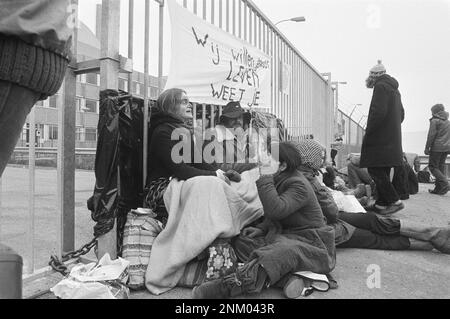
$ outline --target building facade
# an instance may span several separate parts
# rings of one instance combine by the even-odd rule
[[[99,107],[100,73],[89,73],[76,76],[76,99],[75,103],[76,113],[76,148],[96,148],[97,138],[97,127],[99,116]],[[61,95],[56,94],[43,101],[39,101],[35,106],[36,142],[36,147],[57,147],[58,133],[58,115],[57,102]],[[99,40],[93,32],[84,24],[80,21],[80,27],[78,31],[78,36],[77,61],[80,62],[93,59],[98,59],[100,56],[100,44]],[[144,85],[144,73],[134,71],[132,77],[133,81],[131,94],[143,98],[145,88]],[[156,99],[159,93],[157,77],[150,76],[148,91],[148,95],[150,99]],[[29,137],[29,123],[28,118],[17,145],[17,147],[28,147]],[[128,91],[128,74],[119,74],[119,89]],[[166,79],[163,79],[164,86]]]

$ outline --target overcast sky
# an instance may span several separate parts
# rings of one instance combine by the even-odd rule
[[[339,89],[340,107],[349,114],[355,104],[363,104],[357,115],[367,114],[372,92],[365,87],[365,80],[371,67],[375,65],[378,59],[382,60],[389,74],[399,81],[406,117],[403,126],[403,132],[423,131],[428,129],[431,105],[442,103],[450,110],[450,0],[372,0],[252,0],[273,22],[296,16],[304,16],[307,21],[298,23],[288,22],[280,23],[279,28],[309,61],[321,72],[331,72],[333,81],[346,81],[348,85],[341,85]],[[157,75],[157,28],[158,24],[157,5],[152,0],[151,13],[151,51],[150,72]],[[80,0],[80,19],[95,31],[95,6],[100,0]],[[144,0],[135,0],[135,39],[143,39],[144,21]],[[121,21],[121,54],[126,55],[127,49],[128,1],[122,0]],[[164,73],[168,72],[170,53],[170,23],[166,10],[165,17],[166,40],[164,47],[166,58]],[[136,69],[143,71],[143,49],[142,40],[136,42],[134,63]]]

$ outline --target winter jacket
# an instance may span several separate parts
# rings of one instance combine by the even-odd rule
[[[430,121],[430,126],[427,139],[425,150],[433,152],[450,152],[450,130],[449,113],[442,110],[441,112],[434,114]]]
[[[360,165],[361,168],[375,167],[393,167],[402,165],[402,158],[403,154],[402,147],[402,141],[401,124],[404,119],[404,110],[402,105],[400,93],[398,89],[399,85],[397,81],[389,75],[385,74],[377,79],[374,88],[372,100],[370,106],[365,135],[362,142]]]
[[[71,55],[70,50],[72,39],[72,32],[70,16],[72,12],[69,0],[2,0],[0,4],[0,80],[12,82],[41,93],[41,99],[44,99],[58,91],[63,79]]]
[[[264,214],[265,218],[279,222],[284,229],[296,228],[301,229],[318,228],[326,226],[326,221],[313,190],[309,182],[301,172],[296,171],[292,173],[282,173],[276,176],[261,176],[257,183],[258,193],[264,208]]]
[[[149,132],[148,172],[147,185],[151,182],[161,177],[175,177],[181,180],[186,180],[193,177],[200,176],[216,176],[215,168],[201,161],[200,152],[194,155],[196,147],[190,129],[186,126],[181,118],[155,109],[152,113]],[[179,129],[180,134],[185,142],[180,142],[180,140],[172,140],[172,133],[175,129]],[[176,147],[174,154],[180,155],[180,162],[176,159],[172,157],[172,150]]]

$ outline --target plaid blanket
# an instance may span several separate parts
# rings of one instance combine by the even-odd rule
[[[128,287],[132,289],[140,289],[145,287],[144,282],[144,278],[150,257],[152,247],[153,243],[157,236],[162,230],[162,224],[152,217],[152,213],[144,214],[140,214],[133,210],[128,213],[124,231],[122,257],[130,262],[129,269],[129,276]]]

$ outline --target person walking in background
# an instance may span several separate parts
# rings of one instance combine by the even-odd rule
[[[339,150],[341,149],[343,144],[343,140],[341,136],[337,135],[335,139],[335,142],[331,144],[331,154],[332,164],[335,168],[337,166],[336,163],[335,159],[337,155]]]
[[[2,175],[22,131],[27,115],[38,100],[44,100],[58,91],[63,81],[70,58],[70,50],[72,35],[72,29],[69,24],[70,0],[56,0],[52,1],[42,0],[5,0],[1,2],[0,19],[0,176]]]
[[[450,130],[449,113],[447,112],[442,104],[436,104],[431,108],[432,116],[430,120],[430,126],[424,153],[429,156],[429,167],[431,172],[435,177],[435,187],[433,190],[429,190],[430,193],[440,195],[445,195],[450,189],[449,183],[447,178],[445,175],[445,163],[447,156],[450,152]]]
[[[390,174],[391,168],[402,165],[403,161],[402,141],[401,124],[404,119],[404,110],[402,105],[400,93],[398,89],[399,85],[398,81],[386,73],[386,70],[380,60],[378,64],[371,69],[369,76],[366,81],[366,86],[373,89],[373,94],[370,106],[366,130],[362,145],[361,152],[360,167],[367,168],[370,175],[375,182],[378,196],[377,200],[373,206],[373,210],[382,215],[391,214],[405,208],[390,180]]]

